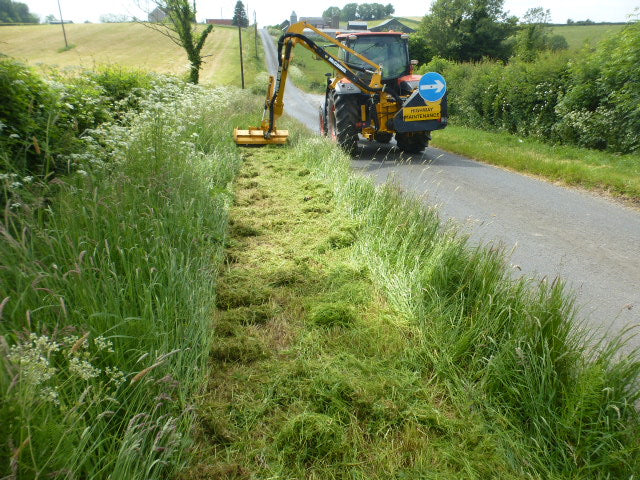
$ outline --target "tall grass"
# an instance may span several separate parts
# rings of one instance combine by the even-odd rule
[[[597,343],[577,327],[571,295],[564,291],[562,281],[541,281],[511,280],[502,251],[483,247],[472,247],[463,236],[439,222],[436,211],[426,208],[419,200],[405,195],[391,184],[377,189],[369,179],[352,175],[346,158],[332,146],[319,139],[307,139],[296,146],[295,157],[311,167],[334,186],[336,197],[360,227],[357,244],[359,256],[365,259],[379,287],[386,291],[389,302],[419,325],[425,344],[422,359],[461,404],[467,402],[485,418],[490,431],[504,438],[504,448],[514,465],[537,478],[631,478],[640,471],[640,418],[635,406],[640,396],[638,385],[640,366],[635,353],[628,354],[622,350],[623,339]]]
[[[2,217],[0,251],[0,334],[0,476],[11,478],[42,478],[48,475],[65,478],[165,478],[182,462],[192,416],[191,399],[202,384],[210,337],[210,313],[214,303],[216,270],[225,240],[229,197],[228,186],[240,162],[230,136],[233,121],[248,108],[230,89],[209,90],[175,86],[155,90],[139,115],[129,117],[126,127],[111,126],[95,131],[91,150],[75,157],[79,172],[49,185],[47,196],[34,203],[7,205]]]

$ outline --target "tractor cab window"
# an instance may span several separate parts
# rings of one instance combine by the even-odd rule
[[[354,40],[348,41],[347,45],[358,53],[374,62],[383,66],[383,79],[396,78],[406,73],[409,64],[406,43],[399,36],[393,35],[363,35]],[[345,57],[346,62],[354,66],[371,70],[372,67],[355,56],[346,52]]]

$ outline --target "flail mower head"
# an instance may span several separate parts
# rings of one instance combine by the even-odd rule
[[[234,140],[237,145],[265,145],[274,144],[281,145],[286,144],[289,134],[288,130],[276,130],[269,132],[262,127],[250,127],[247,129],[234,128]]]
[[[275,128],[275,119],[273,114],[274,92],[274,77],[270,76],[262,122],[261,126],[244,129],[234,128],[234,140],[237,145],[255,145],[259,146],[272,144],[281,145],[286,144],[289,134],[288,130],[279,130]]]

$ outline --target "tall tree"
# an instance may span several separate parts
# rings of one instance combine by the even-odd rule
[[[339,16],[341,15],[341,11],[339,7],[333,6],[328,8],[322,14],[323,18],[332,19],[335,15]]]
[[[28,6],[26,4],[9,0],[0,0],[0,23],[39,23],[39,17],[29,12]]]
[[[550,31],[549,24],[551,16],[549,9],[545,10],[541,7],[537,7],[528,9],[523,18],[516,37],[516,55],[521,59],[525,61],[531,61],[535,59],[538,53],[550,47]]]
[[[184,49],[190,63],[190,69],[189,82],[196,84],[199,82],[199,75],[202,64],[202,58],[201,51],[209,34],[213,29],[213,25],[208,25],[203,28],[199,27],[196,22],[196,4],[195,0],[192,3],[188,0],[153,0],[153,2],[164,11],[167,15],[168,22],[156,23],[144,22],[144,25],[158,31],[168,37],[175,43]]]
[[[372,12],[371,4],[365,3],[357,5],[357,18],[358,18],[362,20],[369,20],[373,19]]]
[[[358,3],[348,3],[342,8],[341,13],[341,19],[344,21],[349,21],[357,19],[357,15]]]
[[[456,61],[478,61],[485,57],[507,60],[511,53],[511,47],[505,40],[516,30],[517,18],[508,16],[503,10],[503,0],[436,0],[432,6],[430,14],[425,16],[419,29],[419,36],[425,41],[428,48],[433,54]]]
[[[389,3],[384,7],[385,9],[385,16],[391,16],[395,11],[395,9],[393,5]]]
[[[235,6],[232,24],[238,26],[243,27],[247,27],[249,24],[249,22],[243,2],[240,0],[238,0]]]

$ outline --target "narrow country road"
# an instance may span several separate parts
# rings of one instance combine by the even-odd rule
[[[588,193],[562,187],[481,163],[431,147],[421,155],[407,156],[393,146],[361,141],[361,148],[352,162],[354,170],[370,175],[378,184],[393,180],[405,190],[422,196],[426,205],[438,205],[441,218],[458,223],[475,243],[498,244],[513,252],[510,257],[515,273],[537,278],[562,278],[576,295],[579,319],[599,334],[613,335],[640,322],[640,212]],[[285,93],[285,111],[314,131],[318,132],[318,107],[322,100],[322,96],[306,94],[288,82]],[[260,31],[270,72],[274,75],[277,68],[277,54],[274,42],[265,29]],[[629,341],[629,346],[640,346],[640,336]]]

